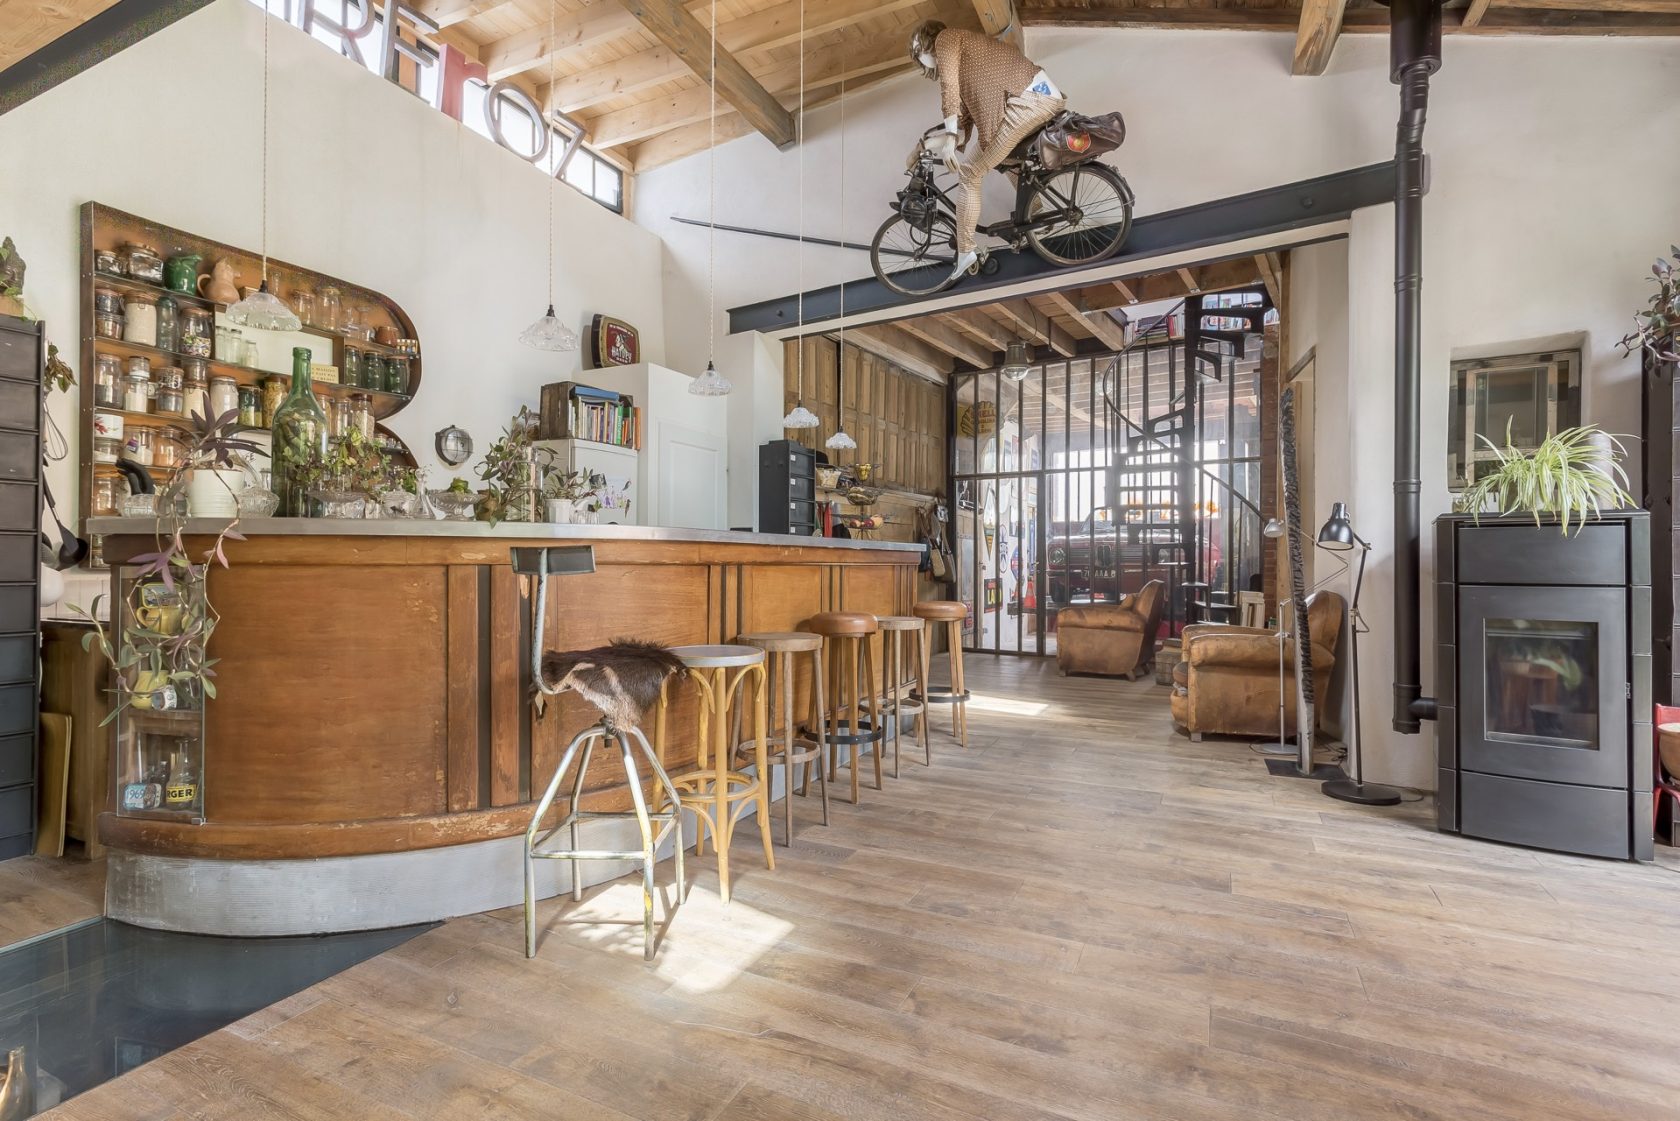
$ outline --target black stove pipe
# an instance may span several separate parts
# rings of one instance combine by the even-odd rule
[[[1390,0],[1391,80],[1401,86],[1401,106],[1396,139],[1395,293],[1394,606],[1394,731],[1404,734],[1418,734],[1421,718],[1435,718],[1436,702],[1422,695],[1420,645],[1421,613],[1420,562],[1420,379],[1422,256],[1422,201],[1426,186],[1423,141],[1430,77],[1441,66],[1441,0]]]

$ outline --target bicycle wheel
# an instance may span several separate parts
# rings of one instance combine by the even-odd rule
[[[955,225],[947,215],[938,213],[923,230],[896,213],[879,228],[871,244],[871,262],[876,277],[892,291],[909,296],[924,296],[938,292],[951,284],[955,258]]]
[[[1132,194],[1120,174],[1104,164],[1088,163],[1069,167],[1041,179],[1027,206],[1029,222],[1051,214],[1062,214],[1056,221],[1028,231],[1027,237],[1035,252],[1050,263],[1065,266],[1093,263],[1107,258],[1119,249],[1129,234],[1132,218]]]

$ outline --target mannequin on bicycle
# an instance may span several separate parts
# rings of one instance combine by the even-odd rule
[[[1065,107],[1066,99],[1044,71],[1013,46],[976,32],[948,28],[939,21],[926,21],[913,32],[909,52],[928,78],[939,81],[944,122],[927,132],[911,155],[912,164],[924,149],[939,156],[959,179],[959,202],[956,226],[957,252],[952,278],[960,277],[978,261],[974,235],[981,213],[981,187],[985,174],[997,166],[1022,141],[1056,117]],[[957,154],[966,145],[971,128],[978,133],[978,148],[972,159],[964,161]]]

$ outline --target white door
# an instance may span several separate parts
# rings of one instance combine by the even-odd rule
[[[726,441],[722,436],[668,423],[659,423],[657,436],[658,460],[657,504],[652,512],[656,519],[655,524],[679,528],[726,529]]]

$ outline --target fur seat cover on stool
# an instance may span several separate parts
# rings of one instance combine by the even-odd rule
[[[541,680],[550,690],[574,692],[601,711],[611,725],[626,728],[637,726],[643,714],[658,699],[664,682],[670,677],[685,675],[687,670],[680,658],[669,650],[656,644],[632,639],[614,639],[609,645],[585,650],[544,653],[541,666]],[[533,685],[533,701],[541,715],[544,694]]]

